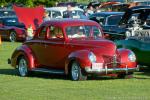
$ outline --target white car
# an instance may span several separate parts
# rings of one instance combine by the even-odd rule
[[[64,13],[67,9],[67,7],[51,7],[49,8],[45,8],[45,10],[49,12],[50,19],[51,18],[63,18],[64,14]],[[77,7],[72,7],[73,13],[73,18],[82,18],[80,17],[84,16],[84,11],[81,9]]]

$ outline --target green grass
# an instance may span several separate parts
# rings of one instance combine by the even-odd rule
[[[92,78],[86,81],[81,81],[77,82],[67,79],[63,76],[58,75],[54,76],[49,74],[37,73],[29,77],[20,77],[17,75],[17,71],[13,69],[10,65],[7,64],[7,60],[11,55],[17,46],[22,45],[19,43],[15,43],[3,42],[1,46],[0,47],[0,100],[150,100],[150,75],[147,71],[141,72],[137,72],[134,74],[134,78],[130,79],[122,79],[112,78],[102,77],[94,79]]]

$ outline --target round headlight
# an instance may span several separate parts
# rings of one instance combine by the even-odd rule
[[[136,61],[136,57],[134,53],[132,52],[131,51],[128,55],[128,59],[132,62],[135,62]]]
[[[126,33],[125,31],[126,37],[130,37],[131,36],[131,32],[130,31],[126,31]]]
[[[96,57],[94,53],[92,52],[90,52],[88,56],[89,60],[92,62],[96,62]]]

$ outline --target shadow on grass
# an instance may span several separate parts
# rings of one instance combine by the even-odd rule
[[[55,79],[66,80],[70,80],[69,76],[65,75],[53,74],[38,72],[34,72],[30,73],[29,77],[43,78],[46,79]],[[12,77],[12,75],[16,76],[20,76],[18,75],[18,71],[14,69],[0,69],[0,74],[7,75],[11,75]],[[93,75],[95,76],[90,76],[89,75],[88,80],[107,80],[118,79],[116,77],[104,76],[105,77],[101,76],[103,77],[99,76],[97,76]]]
[[[17,75],[17,70],[11,69],[0,69],[0,74],[9,75]]]
[[[42,78],[47,79],[51,79],[66,80],[70,80],[69,76],[63,75],[53,74],[38,72],[33,72],[29,75],[29,77]],[[115,80],[113,79],[117,80],[115,79],[121,79],[116,77],[117,76],[102,76],[93,75],[89,76],[87,80]],[[0,74],[7,75],[11,75],[12,77],[12,75],[16,76],[20,76],[18,75],[18,71],[14,69],[0,69]],[[150,76],[150,71],[145,69],[144,69],[140,71],[143,71],[137,74],[138,75],[145,75]],[[141,79],[150,79],[150,78],[146,78],[141,76],[142,77],[134,77],[132,78]]]
[[[150,66],[143,66],[145,67],[141,67],[139,73],[140,71],[142,76],[143,75],[150,76]]]

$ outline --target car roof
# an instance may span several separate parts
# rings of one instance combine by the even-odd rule
[[[67,7],[52,7],[48,8],[45,8],[45,10],[51,10],[58,11],[62,12],[67,10]],[[83,11],[81,8],[75,7],[70,8],[73,10],[78,10]]]
[[[52,25],[56,25],[62,27],[70,26],[81,25],[94,25],[99,26],[99,24],[94,21],[83,19],[73,19],[69,18],[66,18],[62,19],[52,19],[49,21],[42,23],[41,27],[42,26]]]
[[[15,10],[9,9],[0,9],[0,11],[13,11]]]
[[[124,12],[99,12],[92,15],[113,15],[120,14],[124,14]]]
[[[150,6],[136,6],[129,9],[132,9],[130,10],[134,12],[142,10],[140,11],[145,10],[147,10],[145,9],[150,10]]]
[[[2,16],[4,17],[0,17],[1,18],[17,18],[17,16]]]

